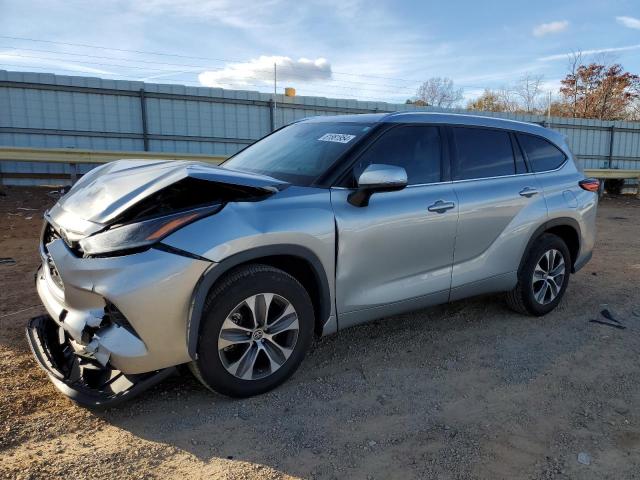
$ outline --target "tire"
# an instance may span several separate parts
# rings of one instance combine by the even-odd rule
[[[523,263],[518,274],[518,282],[515,288],[506,294],[507,303],[510,308],[519,313],[535,316],[542,316],[555,309],[560,302],[568,286],[571,267],[571,257],[567,246],[561,238],[552,234],[542,234],[533,244],[527,252]],[[558,256],[560,256],[564,268],[562,277],[552,274],[560,271],[559,267],[552,268],[559,263]],[[551,257],[554,264],[550,270],[547,265]],[[548,276],[543,275],[544,270],[549,270]],[[546,289],[544,293],[542,291],[546,282]],[[536,272],[536,279],[534,282],[534,272]]]
[[[296,279],[282,270],[267,265],[255,264],[235,269],[221,279],[208,295],[205,303],[199,335],[196,360],[190,364],[191,371],[205,387],[218,393],[233,397],[248,397],[263,393],[277,387],[291,376],[301,363],[311,343],[314,329],[314,315],[313,306],[308,293]]]

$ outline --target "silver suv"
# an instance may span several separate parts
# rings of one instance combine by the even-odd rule
[[[489,292],[506,292],[507,303],[520,314],[544,315],[559,305],[570,277],[590,259],[594,241],[598,180],[583,178],[562,135],[536,125],[485,117],[432,113],[398,113],[312,118],[286,126],[236,154],[220,167],[190,161],[117,161],[92,170],[47,212],[40,250],[42,265],[36,276],[37,290],[49,314],[32,319],[26,332],[34,354],[58,388],[81,404],[95,407],[113,405],[160,381],[186,363],[206,387],[229,396],[244,397],[268,391],[289,378],[300,364],[313,338],[371,320]]]

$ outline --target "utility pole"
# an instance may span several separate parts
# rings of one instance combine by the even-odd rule
[[[547,122],[550,126],[551,120],[551,110],[552,94],[551,90],[549,90],[548,95],[548,101],[547,118]]]
[[[274,61],[274,95],[273,108],[274,124],[274,128],[276,125],[276,105],[277,99],[276,101],[277,91],[277,65]]]

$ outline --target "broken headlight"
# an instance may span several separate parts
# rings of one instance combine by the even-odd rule
[[[215,205],[153,218],[147,220],[116,226],[78,241],[85,256],[100,255],[126,250],[131,250],[149,246],[155,243],[184,226],[198,219],[214,213],[220,209],[220,205]]]

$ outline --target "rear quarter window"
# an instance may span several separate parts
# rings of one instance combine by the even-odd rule
[[[531,135],[523,134],[518,133],[518,140],[528,159],[532,169],[535,172],[542,172],[556,169],[562,165],[566,160],[566,155],[558,148],[543,138]]]

